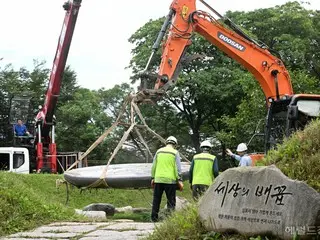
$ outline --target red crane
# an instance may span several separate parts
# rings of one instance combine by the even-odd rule
[[[62,28],[60,35],[51,73],[48,86],[46,93],[44,104],[40,109],[36,117],[37,133],[35,144],[36,150],[37,172],[41,171],[44,165],[44,159],[49,164],[52,173],[56,173],[57,169],[57,152],[55,140],[55,117],[54,115],[60,91],[62,79],[74,31],[78,15],[82,0],[70,0],[63,5],[63,7],[66,12]],[[44,154],[44,149],[48,149],[48,159]]]

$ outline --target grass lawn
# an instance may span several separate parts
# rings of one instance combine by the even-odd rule
[[[83,217],[74,214],[74,209],[81,209],[87,205],[93,203],[108,203],[112,204],[116,207],[122,207],[127,206],[148,208],[151,209],[152,197],[152,189],[137,190],[109,189],[89,189],[82,191],[76,188],[69,188],[69,200],[67,205],[65,205],[67,197],[65,184],[56,189],[56,179],[63,179],[62,175],[36,174],[27,175],[3,172],[0,172],[0,236],[34,228],[41,225],[56,221],[82,221],[87,220]],[[150,221],[150,211],[139,213],[140,214],[120,213],[109,219],[123,218],[132,219],[136,221]],[[177,192],[177,195],[191,200],[191,194],[188,183],[185,183],[185,190],[182,192]],[[162,200],[162,207],[167,202]]]

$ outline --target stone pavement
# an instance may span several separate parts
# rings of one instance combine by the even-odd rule
[[[74,222],[64,222],[54,223],[44,226],[38,228],[32,231],[22,232],[10,235],[0,239],[3,240],[29,240],[34,239],[39,240],[60,239],[64,240],[68,239],[77,240],[79,239],[84,240],[102,240],[106,239],[111,240],[120,240],[124,239],[129,240],[133,240],[140,239],[147,236],[152,233],[154,229],[157,224],[152,223],[148,223],[134,222],[131,220],[116,220],[108,222],[88,222],[84,223]]]

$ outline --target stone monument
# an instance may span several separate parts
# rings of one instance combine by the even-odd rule
[[[279,169],[274,166],[266,167],[240,167],[229,169],[218,176],[199,202],[199,210],[200,218],[208,230],[219,232],[236,232],[248,236],[271,234],[279,237],[283,239],[291,239],[295,234],[299,234],[300,239],[313,239],[320,234],[320,194],[303,182],[289,179]]]

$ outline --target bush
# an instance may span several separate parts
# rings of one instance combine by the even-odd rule
[[[174,212],[171,216],[164,221],[160,226],[156,228],[154,232],[148,239],[153,240],[164,239],[168,240],[183,239],[203,239],[202,235],[206,232],[200,221],[198,214],[198,210],[196,205],[191,205],[186,208],[186,210]]]
[[[245,240],[250,238],[237,234],[230,234],[226,233],[222,234],[214,232],[210,232],[206,231],[200,220],[198,210],[198,206],[195,204],[193,204],[188,206],[185,210],[175,212],[157,227],[156,227],[154,232],[146,238],[149,240],[164,240],[162,239],[171,240],[232,240]],[[257,238],[253,237],[249,240],[273,240],[277,238],[267,238],[258,236]]]
[[[283,144],[277,146],[277,150],[273,150],[269,151],[268,155],[262,160],[263,164],[268,165],[275,164],[284,174],[293,179],[297,179],[305,182],[319,192],[320,190],[320,166],[319,162],[320,158],[320,120],[315,120],[308,125],[303,131],[298,131],[291,136],[285,140]]]

